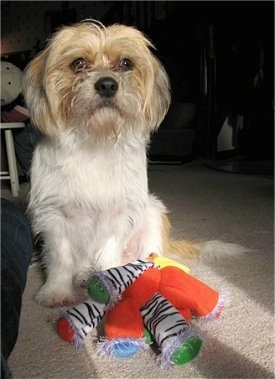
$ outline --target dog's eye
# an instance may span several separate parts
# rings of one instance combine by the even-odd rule
[[[131,60],[127,58],[122,59],[119,63],[119,70],[122,71],[129,71],[133,69],[133,64]]]
[[[77,73],[82,71],[87,67],[86,62],[84,58],[77,58],[77,59],[73,61],[70,65],[70,66],[73,71],[73,72]]]

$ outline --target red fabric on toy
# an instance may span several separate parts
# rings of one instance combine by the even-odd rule
[[[56,327],[57,327],[57,332],[60,337],[61,338],[66,341],[70,343],[72,343],[74,336],[74,332],[70,325],[69,321],[66,318],[62,317],[58,319]]]

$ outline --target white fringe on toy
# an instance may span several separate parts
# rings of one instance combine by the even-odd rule
[[[215,320],[218,319],[221,313],[225,307],[229,305],[230,302],[229,295],[226,291],[222,289],[219,294],[219,297],[217,305],[215,307],[209,315],[201,317],[198,317],[198,320],[201,321],[206,322],[210,322]]]

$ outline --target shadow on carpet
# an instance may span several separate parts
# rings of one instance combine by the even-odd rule
[[[274,161],[270,160],[251,161],[244,158],[235,158],[226,160],[209,161],[204,164],[209,168],[219,171],[237,174],[241,174],[260,175],[269,177],[274,178]]]

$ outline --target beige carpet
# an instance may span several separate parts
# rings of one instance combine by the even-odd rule
[[[10,359],[10,364],[15,378],[101,378],[186,378],[190,379],[195,378],[274,378],[274,336],[273,247],[273,179],[260,176],[224,173],[209,169],[200,160],[189,164],[176,166],[150,166],[149,174],[151,190],[159,195],[169,207],[176,237],[186,237],[200,239],[221,239],[231,242],[237,242],[255,250],[238,260],[214,263],[210,265],[197,262],[185,262],[192,269],[192,274],[218,289],[224,289],[230,293],[230,304],[224,311],[219,320],[203,325],[193,322],[202,330],[204,342],[203,350],[197,359],[184,366],[177,366],[169,370],[160,370],[155,361],[157,352],[150,348],[131,359],[117,359],[97,356],[95,350],[97,330],[86,339],[86,347],[81,350],[76,350],[58,338],[55,332],[53,320],[57,315],[56,311],[39,306],[32,300],[41,283],[37,265],[31,265],[29,272],[27,286],[24,295],[19,337],[15,348]],[[8,191],[2,191],[2,196],[8,197]],[[18,204],[22,199],[16,199]]]

